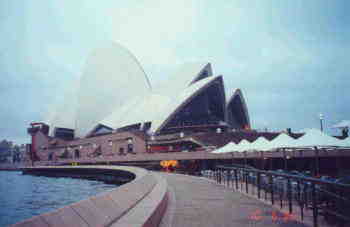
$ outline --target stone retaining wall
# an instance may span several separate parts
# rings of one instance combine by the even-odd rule
[[[75,167],[49,167],[50,168],[60,170],[68,168],[72,170],[79,168],[96,169],[102,169],[120,171],[127,171],[136,175],[134,180],[119,187],[114,190],[94,196],[84,200],[69,205],[49,213],[42,214],[13,225],[14,226],[51,226],[72,226],[76,227],[81,226],[121,226],[125,227],[130,226],[158,226],[167,205],[167,181],[156,173],[152,173],[141,168],[120,166],[77,166]],[[33,170],[48,169],[46,165],[45,167],[27,168],[23,170]]]

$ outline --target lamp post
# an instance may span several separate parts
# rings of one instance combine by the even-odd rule
[[[320,123],[320,127],[322,133],[323,131],[323,121],[324,117],[322,113],[320,113],[319,115]]]

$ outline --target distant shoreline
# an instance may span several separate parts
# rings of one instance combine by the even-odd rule
[[[14,165],[11,163],[12,164],[5,163],[7,164],[0,164],[0,171],[21,171],[21,168],[26,167],[23,165]]]

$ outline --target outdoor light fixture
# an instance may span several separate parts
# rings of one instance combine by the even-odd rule
[[[111,147],[113,144],[113,143],[110,139],[109,144]]]
[[[217,128],[216,131],[219,135],[222,131],[221,128]]]
[[[320,124],[320,128],[323,133],[323,121],[324,117],[322,113],[319,114]]]
[[[180,138],[183,138],[184,136],[184,132],[180,132]]]
[[[132,138],[128,138],[127,141],[128,144],[132,144],[133,140]]]
[[[81,145],[78,147],[81,149],[84,147]]]

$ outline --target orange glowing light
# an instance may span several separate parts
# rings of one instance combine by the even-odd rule
[[[278,220],[277,212],[276,211],[272,211],[272,221],[274,221],[274,222]]]
[[[253,212],[252,216],[251,214],[249,218],[252,220],[259,221],[262,219],[261,212],[261,210],[255,210],[257,211]]]
[[[292,221],[296,219],[295,215],[287,213],[283,213],[283,219],[285,222]]]
[[[167,168],[171,166],[171,167],[175,167],[178,166],[178,161],[176,160],[164,160],[160,162],[160,164],[162,167]]]
[[[273,222],[281,221],[285,222],[294,221],[296,220],[296,216],[292,214],[290,214],[286,212],[282,212],[280,213],[276,211],[272,211],[271,216]],[[249,217],[250,220],[259,221],[263,219],[262,212],[261,210],[257,210],[253,212]]]

